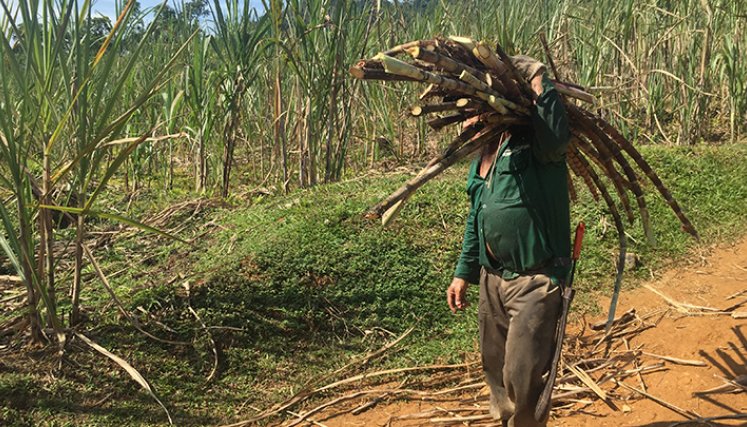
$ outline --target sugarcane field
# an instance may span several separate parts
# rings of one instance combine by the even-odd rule
[[[0,0],[0,426],[353,426],[642,427],[747,426],[747,0],[147,0]]]

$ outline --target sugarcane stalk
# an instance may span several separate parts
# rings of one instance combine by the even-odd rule
[[[459,79],[470,85],[479,91],[481,91],[489,95],[492,95],[496,97],[500,97],[500,93],[499,93],[490,87],[484,82],[480,80],[474,75],[466,70],[463,70],[459,75]]]
[[[467,109],[478,109],[481,107],[467,98],[460,98],[459,100],[437,104],[418,105],[411,107],[410,113],[412,116],[417,117],[426,114],[448,111]]]
[[[423,70],[413,65],[385,55],[379,54],[374,58],[382,62],[387,73],[394,74],[433,84],[448,90],[459,92],[477,97],[487,102],[493,108],[497,111],[503,114],[509,113],[504,104],[508,101],[501,98],[478,90],[474,87],[466,83]],[[520,107],[516,106],[517,110]]]
[[[581,90],[567,85],[567,84],[560,82],[556,80],[552,80],[553,83],[557,91],[563,95],[586,102],[595,106],[596,102],[596,98],[592,95],[587,92]]]
[[[529,99],[534,99],[534,94],[529,85],[520,72],[516,68],[513,64],[510,57],[505,53],[499,44],[496,44],[496,48],[495,50],[500,58],[506,66],[511,76],[517,83],[518,88],[521,93]]]
[[[604,147],[613,157],[622,168],[629,182],[629,188],[634,195],[638,206],[644,233],[649,243],[653,246],[657,243],[651,226],[649,213],[642,188],[640,187],[639,180],[637,175],[625,157],[623,156],[619,146],[605,133],[594,122],[594,116],[591,114],[574,106],[569,107],[578,111],[588,123],[588,128],[596,134]]]
[[[415,59],[430,63],[443,70],[452,74],[458,75],[464,71],[466,71],[483,81],[487,78],[486,74],[468,65],[458,62],[453,59],[446,56],[442,55],[437,52],[429,50],[417,46],[407,49],[408,54]]]
[[[417,81],[409,77],[391,74],[382,69],[370,68],[359,65],[350,67],[349,71],[352,76],[357,79],[364,80],[398,81]]]
[[[598,189],[610,210],[618,235],[619,251],[616,270],[616,274],[606,328],[609,331],[615,313],[623,275],[625,263],[625,257],[627,249],[627,240],[622,219],[612,198],[605,185],[588,162],[579,151],[577,147],[572,146],[568,148],[573,150],[575,155],[582,167],[587,171],[589,176]]]
[[[507,68],[493,51],[480,42],[476,42],[471,38],[456,36],[450,36],[449,38],[453,41],[461,45],[470,52],[483,64],[489,69],[495,71],[499,77],[499,78],[507,72]]]
[[[478,59],[479,60],[488,67],[493,70],[497,73],[499,77],[506,74],[507,70],[506,66],[492,50],[480,42],[476,42],[474,47],[473,52]]]
[[[625,138],[611,125],[606,120],[596,117],[593,122],[612,138],[625,153],[629,155],[638,166],[655,186],[680,221],[684,230],[699,241],[699,236],[696,230],[668,189],[648,163],[629,141]]]
[[[567,172],[567,182],[569,193],[570,200],[574,203],[578,202],[578,196],[576,188],[571,175],[571,171],[569,169]]]
[[[493,108],[503,114],[508,114],[507,108],[509,108],[524,115],[529,115],[530,113],[528,109],[518,105],[504,98],[487,84],[481,81],[464,69],[460,75],[459,78],[476,89],[481,93],[488,95],[486,101]]]
[[[426,50],[434,50],[436,42],[435,40],[416,40],[396,46],[388,50],[383,52],[386,56],[393,56],[407,51],[408,49],[416,47],[422,48]]]
[[[427,123],[431,128],[437,131],[448,125],[460,122],[467,120],[470,116],[464,113],[459,113],[451,115],[442,117],[438,117],[430,120]],[[478,112],[473,115],[479,114]]]
[[[489,125],[516,126],[525,125],[529,125],[530,123],[529,119],[524,117],[520,117],[508,115],[502,115],[494,113],[489,115],[483,116],[481,117],[481,121]]]
[[[474,137],[481,129],[479,122],[464,130],[461,134],[458,135],[441,155],[434,158],[427,164],[425,168],[420,171],[417,176],[420,177],[433,166],[445,158],[449,156],[463,144]],[[397,201],[381,215],[382,226],[388,225],[398,214],[404,205],[405,199],[402,199]]]
[[[427,182],[437,176],[447,168],[477,150],[485,143],[499,136],[503,129],[492,127],[474,138],[456,150],[450,155],[428,167],[378,204],[372,208],[371,213],[373,215],[379,217],[398,202],[403,201],[410,197],[414,192]]]
[[[440,156],[438,156],[431,160],[427,166],[429,167],[446,157],[449,156],[461,146],[468,141],[475,137],[480,131],[484,129],[484,124],[479,121],[462,130],[462,131],[458,136],[454,138],[450,144],[443,151]]]
[[[387,73],[408,77],[414,80],[425,82],[445,88],[443,89],[464,93],[470,95],[476,96],[478,92],[474,88],[462,82],[423,70],[406,62],[379,53],[374,59],[381,61]]]
[[[411,107],[410,114],[414,117],[418,117],[425,114],[455,110],[460,108],[456,105],[456,101],[452,102],[448,102],[440,104],[418,105]]]
[[[449,40],[457,43],[466,49],[468,52],[473,53],[476,46],[474,40],[468,37],[456,36],[448,36]]]
[[[497,76],[502,85],[506,90],[509,97],[516,99],[522,99],[520,89],[515,82],[510,79],[508,73],[511,69],[502,61],[488,47],[469,38],[456,36],[450,36],[451,40],[461,45],[470,52],[483,64],[497,73]],[[527,99],[531,99],[531,93],[529,93]]]
[[[567,157],[567,163],[573,173],[584,181],[592,196],[595,201],[599,202],[599,193],[594,183],[591,179],[588,173],[582,166],[577,158],[574,150],[568,150]],[[573,144],[575,140],[573,138],[570,143]]]
[[[541,32],[539,35],[540,40],[543,47],[548,64],[554,75],[555,79],[561,79],[560,75],[555,64],[550,51],[544,32]]]
[[[589,134],[584,131],[572,130],[572,133],[578,136],[576,142],[588,158],[601,169],[606,171],[612,166],[612,172],[609,172],[620,182],[620,188],[627,191],[631,189],[633,185],[627,179],[622,176],[611,159],[608,152],[605,151],[606,154],[601,154],[601,150],[605,149],[604,145],[600,149],[596,149],[603,144],[595,134]]]
[[[573,114],[569,108],[570,115],[578,120],[574,121],[578,124],[578,135],[579,148],[587,154],[591,158],[600,162],[604,171],[612,182],[619,196],[625,212],[630,223],[634,222],[635,216],[631,208],[630,201],[627,194],[626,187],[619,172],[617,170],[611,160],[611,155],[602,142],[600,142],[598,136],[586,126],[586,123],[580,120],[577,114]],[[591,143],[598,151],[597,153],[589,149]]]

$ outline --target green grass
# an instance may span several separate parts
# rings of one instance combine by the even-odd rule
[[[140,369],[167,403],[179,425],[212,425],[252,415],[252,407],[264,408],[289,395],[310,378],[343,365],[357,355],[380,345],[410,326],[417,330],[384,364],[396,366],[458,361],[476,349],[475,306],[454,317],[448,310],[443,296],[459,252],[467,206],[464,188],[466,169],[464,164],[449,171],[416,194],[389,229],[364,218],[361,213],[407,179],[402,175],[372,176],[298,192],[286,197],[254,198],[248,207],[212,208],[197,219],[187,234],[201,232],[203,223],[218,224],[192,248],[158,239],[152,246],[141,234],[114,243],[105,260],[108,273],[130,266],[130,270],[111,279],[133,312],[139,305],[176,332],[170,333],[149,321],[147,329],[160,336],[192,341],[194,346],[172,346],[148,340],[120,318],[112,307],[102,310],[108,300],[101,291],[92,292],[87,301],[88,335]],[[747,204],[746,144],[682,148],[640,147],[643,153],[686,210],[701,235],[700,246],[680,230],[675,217],[649,187],[652,220],[659,244],[655,247],[645,246],[639,224],[629,227],[631,251],[639,255],[643,266],[627,272],[622,292],[677,260],[686,260],[695,248],[739,238],[745,232]],[[166,417],[124,373],[109,362],[74,342],[54,382],[39,367],[56,365],[51,355],[35,355],[36,367],[25,364],[22,356],[0,362],[0,421],[10,425],[162,425]],[[574,222],[583,219],[588,228],[577,284],[580,289],[575,311],[602,314],[594,302],[599,294],[611,293],[617,237],[605,210],[582,191],[580,203],[573,207]],[[211,385],[204,382],[213,364],[208,337],[189,312],[184,281],[192,285],[191,305],[207,325],[225,327],[211,330],[221,353],[220,375]],[[96,408],[91,405],[114,393]],[[476,303],[476,288],[468,296]]]

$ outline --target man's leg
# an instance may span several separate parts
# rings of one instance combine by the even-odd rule
[[[502,299],[511,322],[506,339],[506,361],[503,368],[504,383],[509,399],[516,405],[513,416],[509,421],[509,427],[532,427],[545,426],[547,417],[539,422],[533,418],[537,402],[544,386],[543,376],[548,370],[553,356],[555,331],[562,304],[560,288],[545,275],[521,276],[505,283],[501,290]]]
[[[490,414],[496,419],[508,420],[513,414],[514,410],[513,405],[509,399],[504,384],[503,372],[505,358],[506,340],[508,329],[508,318],[499,294],[499,290],[503,281],[499,276],[487,273],[483,268],[481,275],[479,291],[479,306],[478,315],[479,319],[480,341],[483,369],[491,392],[490,403]]]

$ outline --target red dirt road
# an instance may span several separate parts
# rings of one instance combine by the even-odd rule
[[[708,417],[747,412],[747,392],[698,396],[692,394],[725,384],[720,377],[732,379],[747,374],[747,319],[737,319],[727,315],[687,314],[672,308],[655,328],[644,331],[630,341],[631,347],[641,346],[644,351],[678,358],[704,361],[708,367],[683,366],[667,363],[668,370],[646,374],[642,377],[650,394],[687,411]],[[713,248],[708,256],[698,258],[689,265],[669,271],[648,284],[680,303],[723,309],[742,303],[736,312],[747,313],[747,238],[738,244]],[[609,426],[666,427],[685,420],[683,416],[648,399],[621,390],[622,394],[632,396],[627,402],[616,402],[622,410],[614,411],[601,402],[579,403],[570,408],[554,411],[549,426],[568,427],[589,426],[602,427]],[[341,426],[385,426],[391,416],[417,413],[436,408],[437,404],[410,402],[382,403],[368,411],[356,416],[348,414],[332,418],[319,417],[315,419],[328,427]],[[622,293],[618,313],[634,307],[640,315],[672,307],[660,296],[645,287]],[[737,421],[722,421],[711,425],[747,426],[747,418]],[[433,425],[424,420],[406,422],[393,422],[392,426]],[[640,389],[641,384],[632,378],[625,381],[629,385]],[[691,423],[682,426],[707,425]]]

